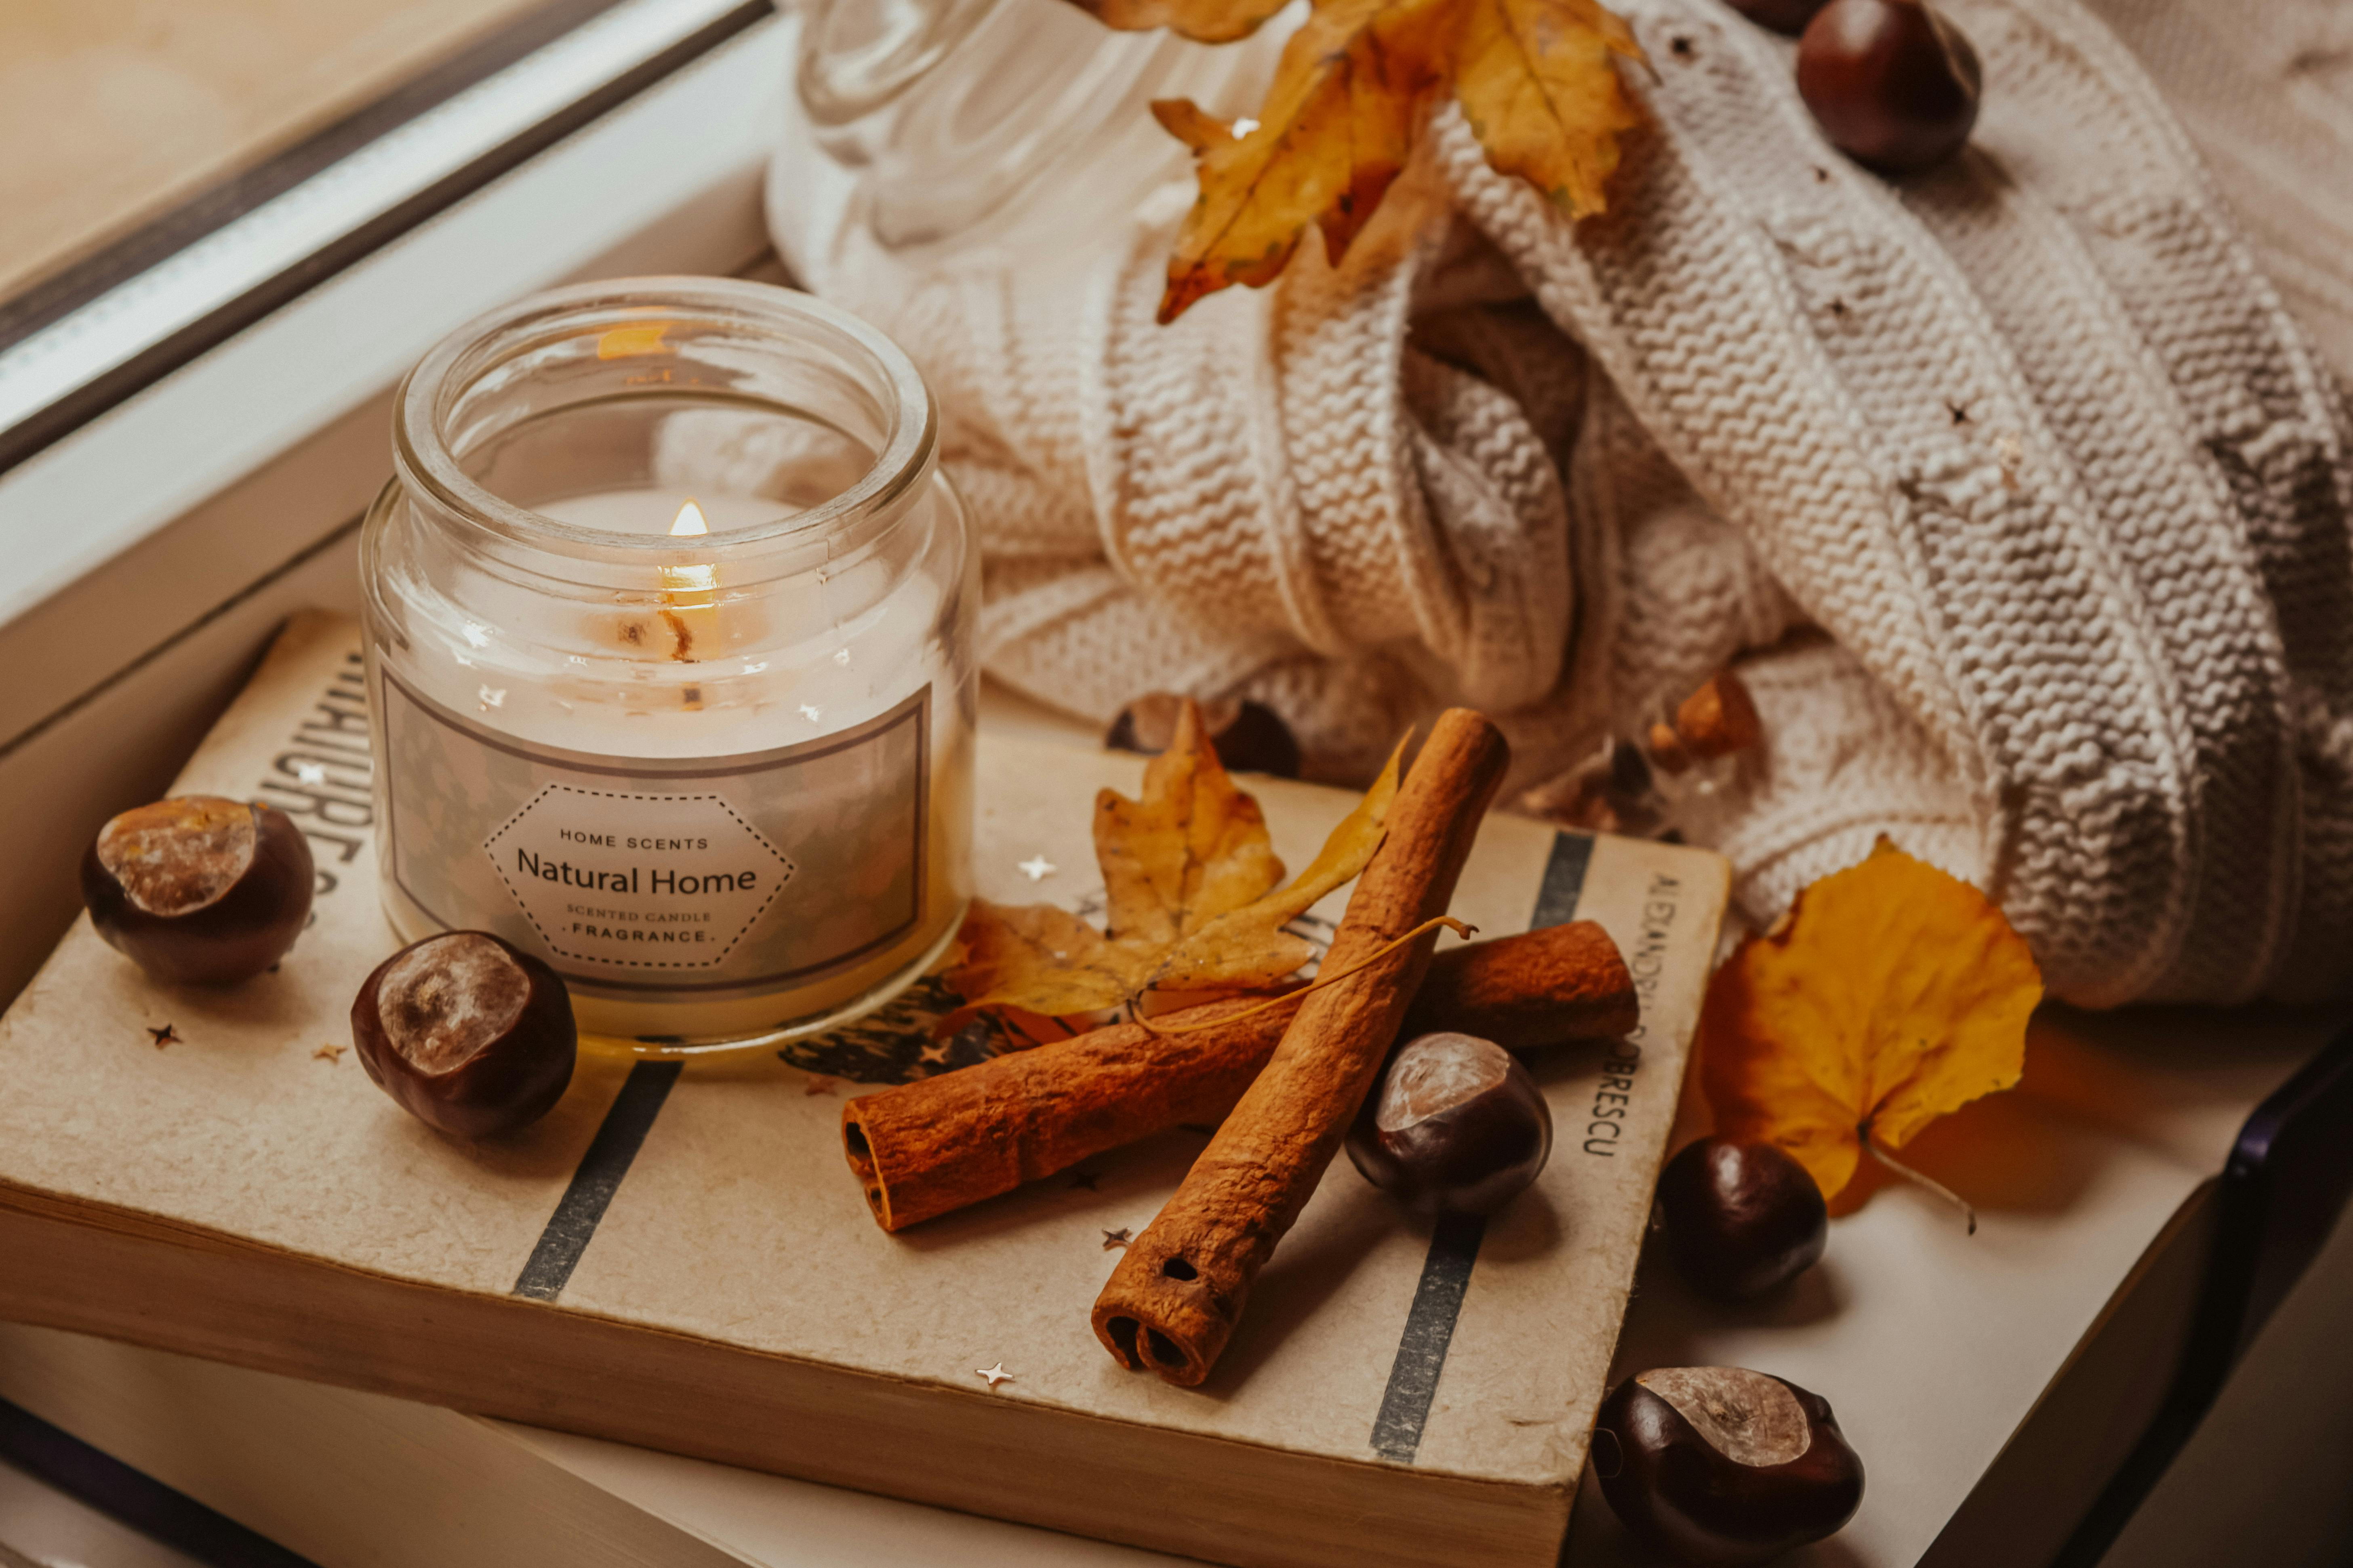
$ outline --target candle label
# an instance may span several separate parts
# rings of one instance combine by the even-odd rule
[[[448,929],[485,929],[543,957],[574,985],[608,994],[760,993],[807,980],[901,942],[921,924],[929,772],[929,687],[878,717],[817,740],[744,756],[621,759],[538,745],[500,734],[423,698],[385,671],[383,681],[389,807],[385,850],[389,874],[417,906]]]

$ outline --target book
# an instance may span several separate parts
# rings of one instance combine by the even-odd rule
[[[511,1423],[107,1340],[0,1321],[0,1396],[322,1568],[793,1568],[854,1563],[865,1568],[1151,1568],[1186,1561],[1106,1542]],[[17,1537],[0,1467],[0,1539],[35,1552],[51,1542]],[[52,1550],[49,1554],[98,1564],[113,1559]]]
[[[350,996],[396,943],[375,900],[359,634],[347,618],[299,616],[184,772],[174,791],[268,798],[297,815],[324,873],[314,921],[277,972],[226,992],[156,986],[78,922],[0,1027],[0,1316],[1236,1564],[1552,1563],[1562,1539],[1623,1310],[1725,902],[1725,864],[1701,849],[1571,834],[1501,814],[1483,826],[1453,910],[1489,935],[1577,918],[1599,920],[1620,942],[1643,993],[1643,1024],[1627,1040],[1559,1047],[1534,1064],[1556,1123],[1556,1154],[1534,1187],[1482,1227],[1418,1226],[1338,1161],[1257,1285],[1247,1317],[1208,1385],[1187,1391],[1117,1368],[1088,1325],[1119,1231],[1142,1229],[1178,1183],[1207,1135],[1181,1128],[894,1237],[879,1230],[843,1161],[837,1122],[854,1084],[934,1067],[923,989],[847,1029],[748,1064],[632,1063],[587,1054],[556,1110],[525,1132],[475,1144],[445,1139],[403,1114],[365,1079],[348,1048]],[[1094,898],[1090,801],[1103,785],[1134,792],[1143,759],[982,735],[976,872],[981,893],[1008,902]],[[1280,854],[1303,864],[1353,797],[1312,785],[1251,779]],[[1035,883],[1018,868],[1041,858],[1058,872]],[[1310,915],[1336,920],[1345,889]]]

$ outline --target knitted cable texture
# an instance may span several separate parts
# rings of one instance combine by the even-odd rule
[[[1048,257],[997,245],[906,265],[860,224],[855,181],[790,147],[771,176],[771,224],[799,276],[891,330],[924,367],[943,405],[944,462],[978,521],[987,570],[982,655],[997,678],[1096,721],[1153,687],[1258,697],[1286,713],[1319,775],[1362,774],[1411,720],[1452,701],[1493,710],[1514,741],[1519,784],[1538,784],[1736,657],[1767,727],[1759,784],[1722,829],[1744,914],[1768,921],[1806,882],[1860,858],[1881,833],[1989,889],[2033,945],[2054,993],[2081,1003],[2307,993],[2333,985],[2353,931],[2353,479],[2339,389],[2263,274],[2157,92],[2119,44],[2071,0],[1951,0],[1984,59],[1989,94],[1971,149],[1933,174],[1886,182],[1829,148],[1793,89],[1789,47],[1710,0],[1638,0],[1622,7],[1655,68],[1628,73],[1651,123],[1629,141],[1607,215],[1574,226],[1528,186],[1492,172],[1458,110],[1440,108],[1415,163],[1338,267],[1304,244],[1277,287],[1214,295],[1167,328],[1154,321],[1170,239],[1192,193],[1177,179]]]

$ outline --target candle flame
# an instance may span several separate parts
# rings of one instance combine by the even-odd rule
[[[713,564],[698,563],[659,568],[664,586],[671,595],[698,594],[706,595],[700,603],[709,604],[707,596],[716,586],[716,570]],[[694,538],[707,535],[709,531],[706,517],[698,504],[691,496],[682,503],[669,531],[671,538]]]
[[[659,568],[665,603],[662,616],[675,638],[671,658],[691,663],[697,631],[708,631],[707,621],[713,612],[717,576],[714,563],[696,563]],[[697,538],[709,534],[707,521],[698,503],[691,496],[683,501],[669,531],[671,538]],[[698,692],[688,706],[700,706]]]

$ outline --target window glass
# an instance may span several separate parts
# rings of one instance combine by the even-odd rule
[[[179,205],[257,165],[482,40],[542,0],[11,0],[0,16],[0,300],[17,295]]]

